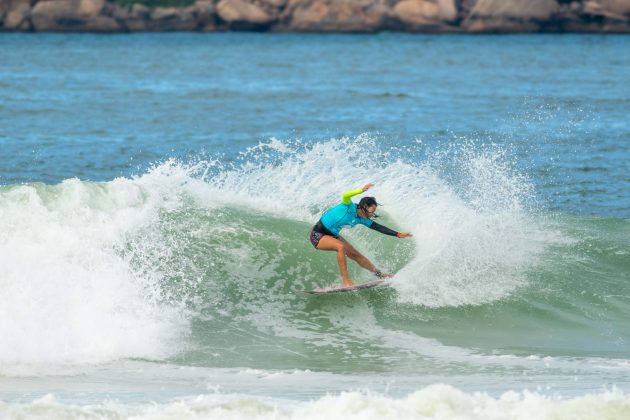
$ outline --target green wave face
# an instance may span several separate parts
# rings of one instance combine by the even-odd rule
[[[126,357],[214,367],[292,368],[346,372],[414,372],[508,370],[514,365],[493,362],[495,357],[627,358],[630,222],[622,219],[581,218],[545,213],[532,204],[532,184],[492,151],[461,149],[448,167],[426,159],[420,164],[383,154],[372,139],[330,141],[309,147],[271,142],[245,154],[243,160],[229,167],[206,161],[188,164],[165,162],[139,177],[100,183],[67,180],[57,185],[14,185],[0,188],[0,237],[3,292],[0,303],[0,334],[16,337],[11,346],[0,349],[0,367],[18,364],[64,364],[101,363]],[[335,253],[314,250],[307,235],[323,211],[338,202],[341,192],[374,180],[373,194],[382,202],[380,224],[415,234],[412,240],[398,240],[358,226],[343,235],[382,269],[398,273],[388,286],[351,294],[309,296],[299,291],[340,282]],[[351,262],[350,275],[359,282],[373,277]]]
[[[224,207],[211,210],[191,209],[164,213],[150,235],[140,234],[123,253],[145,274],[151,272],[162,279],[161,290],[169,302],[185,302],[192,323],[188,350],[175,357],[174,361],[214,366],[238,367],[246,363],[261,368],[287,367],[351,371],[428,369],[430,364],[425,360],[444,345],[467,349],[484,354],[494,354],[624,358],[628,338],[624,326],[630,318],[628,307],[628,265],[626,251],[629,225],[627,221],[545,217],[545,227],[564,233],[564,243],[555,243],[538,256],[536,265],[516,274],[524,279],[513,291],[497,300],[476,304],[432,306],[410,302],[398,291],[398,282],[406,282],[405,267],[413,263],[417,250],[412,242],[394,241],[369,231],[355,232],[348,238],[368,255],[373,256],[394,271],[404,272],[389,287],[355,294],[312,297],[298,291],[340,281],[334,253],[315,251],[307,240],[310,224],[261,213],[245,208]],[[351,264],[351,274],[362,281],[370,279],[368,274]],[[386,216],[382,223],[396,224]]]
[[[188,209],[163,214],[157,226],[150,226],[150,233],[144,231],[126,245],[123,254],[140,274],[161,278],[160,291],[166,303],[180,305],[183,301],[191,319],[190,349],[176,359],[188,362],[224,366],[241,366],[245,363],[272,368],[276,366],[300,367],[317,360],[313,368],[340,364],[345,365],[354,351],[365,352],[371,348],[374,356],[378,355],[377,349],[387,344],[375,337],[363,342],[359,341],[364,329],[377,322],[374,310],[395,303],[395,291],[385,289],[361,294],[312,298],[300,291],[323,285],[340,283],[335,254],[315,250],[307,239],[311,224],[257,213],[249,209],[225,207],[211,210]],[[370,241],[360,246],[366,253],[381,252],[379,259],[395,270],[400,268],[413,256],[413,244],[371,234],[356,239]],[[354,264],[350,271],[355,279],[361,281],[371,278]]]

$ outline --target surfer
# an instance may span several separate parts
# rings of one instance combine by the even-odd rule
[[[378,270],[372,262],[360,253],[347,241],[340,234],[341,229],[345,227],[352,227],[361,224],[384,234],[401,238],[409,237],[413,234],[397,232],[373,221],[378,204],[374,197],[364,197],[356,204],[352,202],[351,197],[363,193],[371,188],[374,184],[368,184],[360,188],[343,193],[341,203],[325,212],[314,227],[309,236],[311,243],[317,250],[337,251],[337,259],[342,277],[344,287],[350,287],[355,285],[349,277],[346,256],[357,262],[363,268],[373,273],[380,278],[388,278],[394,275]]]

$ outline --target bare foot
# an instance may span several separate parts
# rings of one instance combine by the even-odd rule
[[[355,286],[355,283],[351,280],[347,279],[349,280],[343,280],[343,287],[351,287]]]
[[[380,277],[383,278],[390,278],[394,277],[394,274],[382,272]]]

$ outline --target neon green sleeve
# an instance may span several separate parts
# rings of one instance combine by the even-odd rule
[[[342,203],[347,205],[352,203],[350,197],[360,194],[364,192],[363,188],[360,188],[346,192],[342,195]]]

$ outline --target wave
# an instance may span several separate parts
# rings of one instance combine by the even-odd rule
[[[528,316],[534,311],[534,319],[569,318],[587,319],[581,313],[609,301],[593,299],[571,310],[581,296],[562,297],[576,288],[564,272],[576,258],[596,259],[608,281],[606,288],[581,277],[578,284],[596,295],[614,288],[623,278],[609,278],[623,263],[628,234],[610,238],[607,233],[628,231],[627,220],[604,221],[604,236],[596,221],[572,220],[539,211],[532,184],[497,146],[465,142],[435,151],[418,142],[414,149],[381,144],[378,139],[362,136],[312,144],[274,139],[244,151],[236,161],[227,162],[219,156],[182,162],[169,159],[138,176],[99,183],[70,179],[56,185],[32,184],[0,187],[0,335],[12,338],[0,350],[0,373],[32,365],[99,363],[124,358],[191,360],[219,360],[226,365],[241,363],[227,348],[248,344],[257,363],[275,353],[278,362],[298,366],[311,356],[301,350],[305,339],[313,351],[326,346],[333,353],[354,350],[362,339],[367,359],[385,348],[405,347],[426,354],[431,346],[444,350],[436,340],[447,342],[450,325],[468,321],[484,331],[483,320],[498,313],[522,327],[518,335],[531,326]],[[343,297],[344,309],[331,299],[306,300],[295,291],[340,280],[334,256],[313,250],[307,239],[309,229],[325,209],[337,203],[342,192],[369,182],[375,183],[373,193],[381,203],[381,222],[393,228],[415,233],[412,241],[402,241],[357,228],[344,235],[380,267],[398,273],[390,288],[361,296]],[[622,295],[606,309],[628,319]],[[443,318],[449,314],[441,332],[425,322]],[[360,281],[369,275],[352,265],[351,274]],[[595,244],[606,256],[596,254],[587,244]],[[619,339],[613,324],[610,340]],[[602,326],[591,319],[591,331]],[[502,325],[502,333],[509,333],[510,325]]]
[[[551,397],[528,391],[508,391],[497,397],[492,397],[484,393],[467,393],[448,385],[434,384],[398,399],[372,393],[350,392],[327,396],[311,402],[300,402],[235,394],[210,394],[164,403],[145,403],[125,404],[113,401],[86,405],[78,405],[59,402],[54,396],[49,394],[30,403],[18,404],[0,403],[0,416],[27,418],[32,416],[56,418],[93,417],[157,418],[166,415],[177,418],[282,419],[360,418],[365,419],[411,418],[434,419],[482,419],[493,418],[510,419],[533,418],[541,420],[563,418],[616,420],[626,418],[630,415],[630,397],[625,393],[616,389],[569,398]]]

